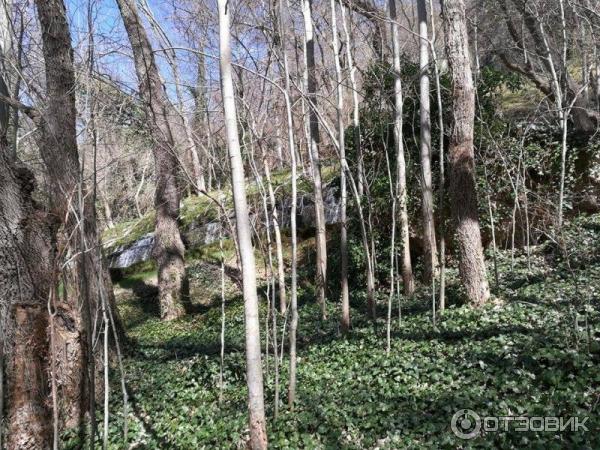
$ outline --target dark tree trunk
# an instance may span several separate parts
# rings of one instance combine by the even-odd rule
[[[183,316],[183,290],[185,273],[184,260],[184,247],[177,222],[180,197],[177,176],[179,172],[179,164],[177,154],[177,144],[181,139],[183,130],[181,125],[175,122],[178,116],[166,95],[150,43],[140,18],[135,2],[130,0],[117,0],[117,1],[132,48],[139,85],[140,96],[143,102],[154,142],[153,151],[155,161],[156,179],[155,205],[156,211],[154,256],[158,266],[158,279],[161,316],[165,321]]]
[[[459,271],[470,302],[474,305],[483,305],[490,296],[488,284],[479,225],[475,179],[473,140],[474,116],[475,105],[474,100],[474,88],[471,69],[464,0],[443,0],[443,19],[446,38],[446,50],[452,78],[452,89],[454,125],[450,139],[449,154],[451,203],[457,229],[457,240],[460,252]]]
[[[7,443],[0,442],[0,446],[5,445],[8,450],[24,449],[29,450],[49,448],[51,440],[50,412],[47,406],[47,391],[46,366],[49,350],[46,332],[48,321],[47,301],[49,288],[49,251],[50,231],[45,221],[45,217],[32,199],[34,184],[33,174],[22,166],[8,146],[7,135],[9,128],[9,108],[3,102],[0,106],[0,375],[0,417],[6,417]],[[0,72],[0,95],[8,97],[8,89]],[[8,409],[4,410],[4,399],[8,400]],[[6,354],[11,357],[5,364]],[[0,48],[0,57],[4,49]]]
[[[77,222],[70,209],[77,209],[77,199],[79,176],[79,165],[76,137],[75,82],[71,42],[65,7],[63,0],[35,0],[41,28],[46,74],[46,107],[43,118],[40,122],[40,136],[38,142],[42,158],[45,164],[50,190],[50,215],[53,227],[51,258],[59,260],[52,266],[60,266],[60,260],[70,252],[77,253],[80,248],[76,230]],[[83,313],[89,309],[89,301],[80,309],[80,300],[89,300],[88,296],[80,296],[81,283],[79,277],[83,258],[77,258],[76,263],[62,272],[63,294],[56,302],[57,313],[55,323],[56,340],[52,357],[56,363],[57,370],[55,376],[59,395],[64,406],[60,414],[62,425],[67,428],[81,427],[86,409],[86,392],[90,388],[85,386],[86,333],[84,327]]]
[[[8,405],[7,418],[8,439],[6,445],[9,450],[33,450],[49,448],[52,434],[50,412],[47,406],[47,385],[46,366],[49,350],[46,332],[48,321],[47,301],[49,288],[49,251],[50,231],[44,220],[44,216],[36,207],[31,196],[34,186],[34,176],[10,157],[4,136],[0,136],[0,308],[1,331],[0,354],[11,356],[6,365],[8,391],[6,397]]]
[[[61,267],[64,259],[74,257],[74,264],[69,265],[62,271],[61,278],[64,287],[62,296],[56,299],[55,342],[53,357],[57,367],[56,378],[58,393],[64,407],[60,414],[62,425],[66,428],[81,427],[86,411],[92,420],[95,416],[95,360],[97,356],[92,355],[93,330],[92,317],[96,317],[101,304],[100,290],[104,290],[118,327],[120,323],[106,266],[101,254],[97,229],[94,198],[88,194],[79,160],[76,132],[75,81],[71,39],[64,0],[35,0],[41,29],[46,79],[46,109],[37,124],[41,134],[38,143],[45,166],[50,188],[50,218],[53,224],[52,237],[52,258],[58,258],[52,267]]]

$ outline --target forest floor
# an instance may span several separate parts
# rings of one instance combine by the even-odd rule
[[[600,215],[575,220],[564,234],[563,251],[550,241],[531,249],[531,253],[503,251],[497,256],[498,284],[494,282],[492,256],[488,258],[494,301],[477,311],[460,304],[460,288],[455,267],[448,268],[448,307],[432,326],[431,289],[420,288],[413,300],[401,300],[401,319],[394,300],[390,352],[386,353],[387,286],[381,285],[377,326],[366,319],[364,291],[351,292],[353,330],[347,339],[339,335],[339,302],[329,299],[329,320],[322,322],[310,285],[300,286],[298,382],[297,403],[293,413],[286,406],[288,371],[287,346],[280,370],[280,416],[274,421],[275,374],[272,348],[264,359],[265,391],[270,448],[387,449],[416,448],[600,448],[598,409],[600,398]],[[227,276],[223,382],[220,386],[221,311],[220,268],[212,262],[200,259],[190,263],[193,302],[190,313],[179,321],[164,323],[159,320],[155,281],[152,270],[128,275],[116,285],[119,307],[131,342],[125,360],[125,376],[129,400],[127,446],[123,442],[123,406],[118,370],[113,370],[110,437],[111,448],[168,449],[243,448],[246,437],[246,401],[243,303],[233,280]],[[468,441],[457,437],[450,428],[454,412],[468,408],[480,416],[578,417],[589,431],[516,431],[514,421],[508,431],[488,431]],[[264,347],[267,307],[264,294],[260,305]]]

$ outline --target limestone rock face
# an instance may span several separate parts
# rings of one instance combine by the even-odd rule
[[[109,267],[112,269],[121,269],[129,267],[137,263],[148,260],[151,255],[152,248],[154,244],[154,233],[148,233],[141,238],[130,245],[118,247],[109,257]]]
[[[122,269],[127,268],[150,259],[154,242],[154,233],[148,233],[131,244],[118,247],[108,255],[110,269]],[[203,222],[203,217],[198,217],[182,230],[182,236],[187,248],[194,248],[218,242],[220,234],[224,236],[228,235],[228,230],[223,228],[220,222],[216,221]],[[315,213],[314,202],[311,194],[302,194],[297,197],[297,223],[299,228],[309,229],[315,226]],[[334,225],[339,223],[340,205],[339,190],[337,186],[329,186],[324,189],[324,200],[326,225]],[[278,206],[282,228],[290,227],[291,199],[283,199]],[[235,227],[235,219],[232,215],[229,220]],[[250,220],[254,221],[258,218],[253,215]]]

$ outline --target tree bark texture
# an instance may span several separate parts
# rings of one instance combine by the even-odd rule
[[[227,0],[218,0],[221,88],[224,112],[226,133],[229,156],[237,234],[242,268],[243,293],[245,309],[246,372],[248,388],[248,401],[250,437],[249,448],[256,450],[267,448],[267,439],[264,407],[263,378],[261,356],[259,309],[256,285],[256,273],[254,253],[251,237],[251,229],[246,196],[244,169],[239,141],[237,117],[232,76],[230,37],[230,21],[229,17],[231,5]]]
[[[452,78],[452,110],[454,122],[450,138],[448,154],[450,170],[450,183],[451,207],[456,224],[457,240],[460,254],[459,267],[460,276],[467,293],[468,300],[475,306],[483,305],[490,297],[482,245],[478,214],[478,206],[476,190],[473,139],[475,103],[473,79],[472,78],[464,0],[443,0],[443,21],[446,38],[446,52]]]
[[[0,135],[0,308],[1,332],[0,353],[11,356],[6,365],[7,406],[7,424],[8,438],[6,445],[9,450],[35,450],[49,448],[52,438],[51,415],[48,406],[48,388],[47,365],[49,354],[49,345],[46,333],[48,322],[47,300],[50,287],[50,231],[45,216],[33,201],[34,178],[32,173],[10,157],[5,137]]]
[[[434,208],[431,163],[431,132],[430,99],[429,56],[428,27],[427,12],[425,0],[417,0],[417,6],[419,27],[420,69],[420,150],[421,172],[422,211],[423,221],[424,259],[424,282],[429,284],[436,271],[438,259],[434,219]]]
[[[178,116],[166,94],[163,85],[150,43],[134,1],[130,0],[117,0],[117,1],[132,48],[139,85],[139,92],[144,105],[153,140],[153,153],[155,161],[156,180],[155,203],[156,214],[155,229],[155,243],[153,254],[158,266],[158,281],[161,318],[165,320],[176,319],[184,314],[183,302],[184,293],[183,289],[185,276],[184,255],[185,251],[178,224],[180,196],[178,178],[179,171],[178,144],[184,140],[183,124],[179,123]]]
[[[415,290],[410,251],[408,214],[407,209],[407,192],[406,169],[403,141],[403,134],[402,130],[403,122],[403,94],[402,94],[400,53],[399,28],[395,21],[397,21],[396,0],[388,0],[390,18],[392,21],[391,28],[393,53],[394,89],[394,140],[396,156],[396,193],[398,200],[398,207],[400,231],[400,246],[402,250],[402,269],[403,287],[405,295],[411,295]]]
[[[327,253],[327,243],[325,217],[322,187],[321,165],[319,149],[320,141],[317,106],[317,82],[315,64],[315,48],[312,13],[312,0],[302,0],[302,7],[305,35],[304,34],[306,49],[305,55],[306,73],[306,93],[309,103],[309,149],[311,157],[316,230],[316,268],[317,276],[316,280],[318,300],[322,309],[322,317],[326,318]]]

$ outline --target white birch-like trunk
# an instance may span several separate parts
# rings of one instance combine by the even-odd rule
[[[436,31],[433,4],[433,0],[429,0],[431,29],[431,38],[430,45],[433,62],[434,75],[436,90],[436,98],[438,110],[439,146],[439,155],[440,165],[439,172],[440,176],[439,185],[438,215],[440,228],[439,229],[440,242],[439,249],[439,277],[440,281],[439,290],[439,312],[445,311],[445,246],[446,248],[445,240],[446,222],[444,212],[445,188],[445,161],[443,103],[442,102],[439,64],[435,48]]]
[[[286,23],[285,18],[287,15],[287,4],[283,0],[279,2],[280,12],[279,16],[280,44],[281,58],[285,80],[285,87],[283,91],[285,100],[288,140],[288,148],[290,149],[291,167],[291,186],[292,192],[290,220],[292,248],[291,267],[290,306],[289,345],[290,360],[289,373],[288,400],[288,406],[293,410],[295,399],[297,375],[296,337],[298,322],[297,299],[297,226],[296,222],[297,202],[297,161],[296,157],[292,110],[290,99],[291,85],[286,46],[285,33],[283,33],[283,24]],[[285,324],[282,336],[282,343],[285,333]],[[283,343],[282,345],[281,357],[283,357]]]
[[[358,86],[356,80],[356,68],[352,54],[351,37],[346,18],[346,9],[343,3],[340,3],[342,23],[346,42],[346,55],[352,95],[353,110],[352,115],[352,122],[354,130],[354,141],[356,151],[357,165],[358,191],[361,197],[364,192],[364,186],[365,180],[363,156],[362,150],[360,128],[360,118],[359,107]]]
[[[319,125],[317,109],[317,97],[316,93],[317,85],[315,67],[314,37],[311,0],[302,0],[302,9],[304,25],[306,81],[307,97],[309,105],[309,153],[311,158],[312,176],[313,180],[316,230],[316,263],[317,275],[316,280],[318,300],[321,305],[322,320],[325,320],[327,315],[326,299],[327,269],[326,228],[322,189],[321,165],[319,151]]]
[[[356,80],[356,66],[354,65],[351,47],[351,38],[346,19],[346,9],[342,2],[340,2],[341,14],[343,28],[346,41],[346,52],[349,75],[351,85],[353,108],[352,119],[354,131],[355,148],[358,160],[357,171],[357,189],[355,198],[361,222],[361,231],[366,258],[367,284],[367,295],[369,308],[374,310],[375,299],[374,258],[371,254],[367,230],[362,221],[362,208],[360,200],[364,193],[366,181],[365,177],[363,159],[360,129],[360,118],[359,107],[358,86]]]
[[[400,53],[399,26],[397,25],[396,0],[388,0],[389,14],[392,22],[391,27],[393,54],[394,86],[394,98],[395,102],[394,117],[394,140],[396,155],[396,192],[399,214],[400,236],[400,242],[402,250],[402,274],[404,286],[404,293],[407,295],[412,295],[414,291],[414,282],[410,252],[408,215],[407,210],[407,196],[406,167],[403,143],[403,133],[402,129],[403,123],[403,97],[400,70],[401,72]]]
[[[560,114],[562,130],[561,159],[560,185],[558,215],[558,224],[559,230],[562,226],[563,222],[564,196],[565,186],[566,168],[567,146],[568,122],[568,112],[563,108],[567,105],[560,105]],[[562,57],[563,55],[562,66],[566,76],[567,66],[567,47],[566,24],[564,4],[563,0],[559,0],[561,19],[561,23],[563,42]]]
[[[346,217],[347,199],[347,189],[345,169],[346,163],[343,111],[344,106],[342,73],[339,55],[339,44],[335,0],[330,0],[333,54],[336,74],[337,94],[337,119],[338,133],[339,155],[341,163],[340,176],[340,190],[341,194],[340,217],[340,237],[341,277],[341,306],[342,310],[341,325],[343,331],[347,332],[350,326],[350,312],[349,301],[348,278],[347,219]]]
[[[229,156],[237,234],[242,268],[243,291],[245,310],[246,369],[247,377],[250,439],[249,447],[253,449],[267,449],[266,425],[264,407],[263,380],[261,358],[259,313],[254,252],[251,239],[251,230],[246,195],[244,170],[239,141],[236,109],[232,76],[230,37],[230,12],[231,4],[226,0],[218,0],[220,65],[221,86],[227,141]]]
[[[285,283],[285,265],[283,255],[283,248],[281,235],[281,231],[279,223],[279,215],[277,209],[277,205],[275,193],[271,179],[270,170],[268,159],[266,154],[263,154],[263,164],[265,176],[267,183],[268,194],[271,205],[271,218],[273,226],[275,238],[277,263],[277,271],[279,298],[279,307],[281,314],[285,314],[287,307],[287,299]]]
[[[423,221],[424,257],[424,281],[429,284],[436,274],[437,260],[437,250],[433,210],[433,194],[431,164],[431,131],[430,102],[429,55],[429,40],[427,18],[426,0],[417,0],[417,5],[419,29],[419,33],[420,101],[420,150],[421,172],[422,211]]]

